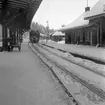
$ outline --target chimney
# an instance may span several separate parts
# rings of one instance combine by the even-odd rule
[[[90,11],[90,7],[86,7],[85,10],[85,12]]]

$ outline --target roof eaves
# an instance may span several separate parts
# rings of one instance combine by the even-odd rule
[[[62,31],[67,30],[74,29],[82,27],[90,23],[89,22],[88,20],[84,20],[84,15],[85,17],[86,12],[85,12],[81,15],[74,21],[70,24],[65,26],[66,27],[64,27],[59,30],[64,30]]]
[[[63,32],[71,30],[83,28],[88,26],[88,24],[86,24],[84,25],[75,27],[64,29],[60,30]]]
[[[101,13],[101,14],[90,16],[83,18],[86,20],[97,18],[104,16],[105,16],[105,13]]]

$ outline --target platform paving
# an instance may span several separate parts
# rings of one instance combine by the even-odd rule
[[[62,89],[56,81],[49,70],[48,70],[47,66],[46,66],[32,53],[28,47],[27,43],[25,43],[22,45],[22,49],[20,53],[17,48],[13,50],[15,51],[11,52],[0,52],[0,105],[67,105],[67,100],[64,99],[65,95]]]

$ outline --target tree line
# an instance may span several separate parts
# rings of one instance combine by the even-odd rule
[[[50,29],[47,25],[46,27],[36,22],[32,22],[31,27],[32,30],[37,30],[41,33],[46,35],[50,34],[54,32],[54,29]]]

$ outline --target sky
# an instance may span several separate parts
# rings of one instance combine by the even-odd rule
[[[62,25],[66,25],[71,23],[72,22],[77,18],[84,12],[85,12],[85,8],[87,5],[87,0],[43,0],[39,8],[34,16],[33,21],[43,25],[45,26],[47,25],[46,21],[49,21],[49,27],[54,29],[58,29],[61,28]],[[94,6],[99,0],[88,0],[88,5],[90,8]]]

